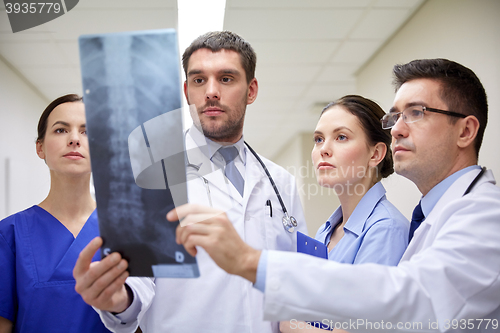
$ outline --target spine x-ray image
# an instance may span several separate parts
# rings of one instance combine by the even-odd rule
[[[177,39],[175,30],[150,31],[80,36],[79,42],[86,118],[101,237],[105,240],[102,249],[103,256],[115,251],[120,252],[129,262],[130,276],[178,277],[198,277],[199,273],[195,258],[189,255],[182,246],[175,243],[175,230],[177,224],[166,221],[166,213],[177,206],[187,203],[185,156],[182,128],[179,58],[177,50]]]

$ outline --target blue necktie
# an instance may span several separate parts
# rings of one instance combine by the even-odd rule
[[[243,196],[244,184],[244,180],[237,168],[233,160],[238,156],[238,151],[236,147],[232,146],[230,147],[222,147],[218,150],[223,157],[226,162],[225,173],[226,176],[232,183],[241,195]]]
[[[415,230],[419,227],[421,223],[425,218],[421,206],[421,202],[419,202],[419,203],[415,208],[412,215],[412,218],[410,226],[409,235],[409,242],[410,242],[414,234]]]

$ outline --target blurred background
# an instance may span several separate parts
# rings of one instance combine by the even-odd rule
[[[314,234],[339,204],[335,195],[317,185],[310,159],[313,144],[312,135],[321,110],[327,103],[346,94],[359,94],[377,101],[386,111],[391,107],[394,94],[392,83],[392,66],[420,58],[448,58],[469,67],[478,75],[485,87],[489,98],[489,121],[478,163],[493,170],[500,178],[500,154],[497,145],[500,141],[500,0],[206,0],[202,1],[188,0],[80,0],[77,6],[59,18],[39,26],[14,34],[11,30],[5,8],[0,4],[0,219],[38,203],[48,194],[50,173],[35,152],[36,128],[39,116],[49,102],[66,93],[82,94],[77,38],[83,34],[171,28],[179,28],[181,53],[194,38],[207,31],[224,29],[233,31],[251,43],[258,55],[256,76],[259,83],[259,94],[256,102],[247,108],[244,137],[259,153],[281,165],[296,176],[310,234]],[[421,194],[412,183],[397,174],[383,181],[389,199],[409,218]]]

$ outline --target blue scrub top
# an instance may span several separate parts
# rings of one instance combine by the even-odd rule
[[[409,222],[392,203],[388,201],[385,194],[386,190],[379,181],[363,196],[344,226],[344,236],[329,253],[329,259],[337,262],[354,264],[367,263],[375,263],[394,266],[398,264],[408,244]],[[342,211],[340,205],[326,222],[319,229],[315,238],[326,245],[329,243],[331,235],[337,224],[342,222]]]
[[[102,323],[98,315],[91,306],[87,305],[75,290],[75,282],[72,272],[80,251],[94,238],[99,235],[97,212],[93,212],[76,238],[67,228],[48,212],[37,205],[26,210],[10,216],[0,222],[0,315],[14,322],[14,332],[59,332],[63,333],[74,332],[109,332]],[[92,261],[100,260],[99,250]]]

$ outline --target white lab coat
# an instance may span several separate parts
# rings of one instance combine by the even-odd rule
[[[139,322],[143,332],[216,333],[255,333],[278,332],[278,324],[263,320],[263,295],[248,281],[238,276],[228,274],[217,266],[202,248],[198,248],[197,260],[201,276],[193,279],[154,278],[128,278],[127,283],[134,291],[137,299],[142,302]],[[213,163],[203,154],[196,151],[195,147],[204,145],[205,139],[200,132],[192,128],[185,137],[189,163],[199,167],[199,171],[192,167],[188,168],[188,192],[189,202],[210,205],[207,188],[203,178],[192,174],[201,173],[208,182],[211,200],[214,207],[224,209],[241,237],[254,248],[290,251],[295,249],[296,233],[291,234],[285,231],[282,224],[283,212],[270,182],[263,169],[251,152],[247,150],[246,157],[244,194],[243,198],[230,182],[226,180],[221,169],[214,168]],[[307,232],[302,209],[293,176],[280,167],[261,156],[278,187],[287,209],[297,220],[299,224],[298,231]],[[138,321],[122,324],[108,312],[100,312],[101,317],[108,328],[116,332],[134,332]],[[270,218],[266,200],[271,200],[273,213]]]
[[[371,264],[351,265],[316,259],[306,255],[269,251],[268,255],[264,311],[266,320],[335,320],[347,330],[395,332],[406,325],[409,331],[424,332],[493,332],[491,321],[486,331],[486,319],[500,320],[500,189],[496,185],[492,172],[487,170],[469,195],[461,196],[478,173],[477,168],[460,177],[444,194],[419,228],[397,267],[390,267]],[[358,321],[366,325],[349,325]],[[457,328],[453,330],[453,324],[458,324]],[[382,322],[387,325],[382,330]]]

